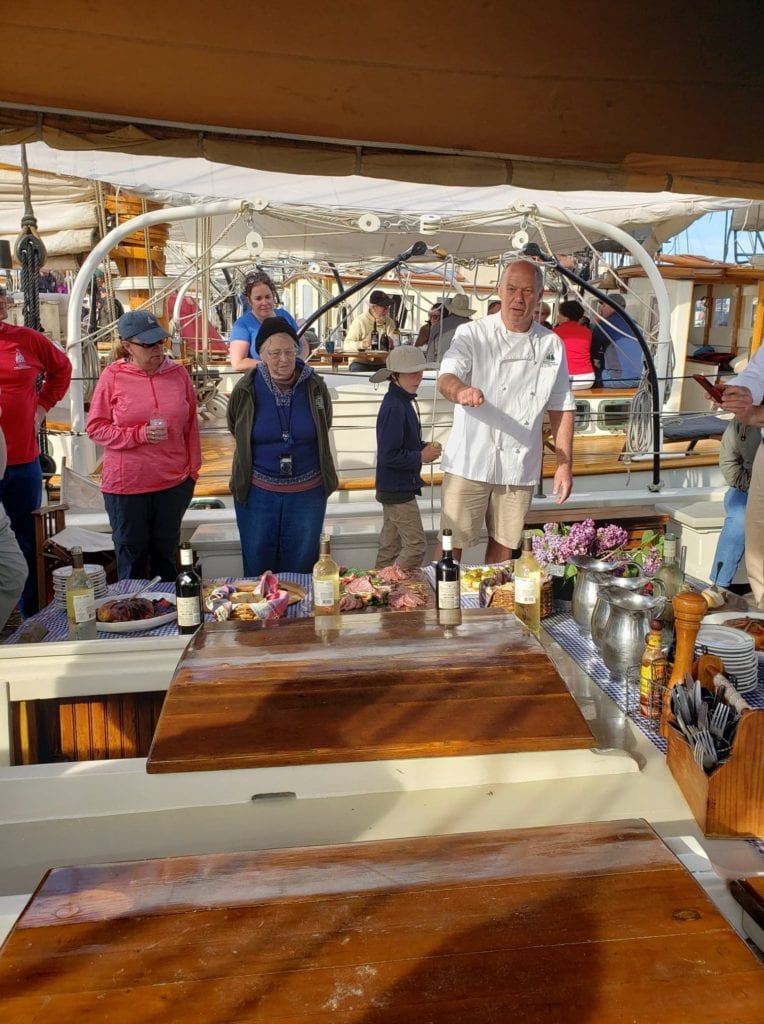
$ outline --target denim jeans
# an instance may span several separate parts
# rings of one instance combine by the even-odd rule
[[[109,517],[116,554],[118,579],[149,579],[158,574],[163,581],[173,582],[177,576],[176,556],[180,541],[181,521],[194,492],[194,480],[189,477],[185,482],[165,490],[135,494],[118,494],[104,493],[105,508]]]
[[[327,501],[322,483],[308,491],[283,493],[268,491],[251,485],[246,504],[235,501],[235,509],[242,551],[244,576],[258,576],[268,569],[277,572],[311,573],[319,554],[319,541],[323,525]]]
[[[735,488],[729,488],[724,497],[725,518],[719,538],[711,570],[711,580],[720,586],[727,587],[732,583],[745,551],[745,536],[744,523],[748,494]]]
[[[6,467],[5,477],[0,481],[0,498],[10,520],[14,534],[27,564],[28,574],[21,598],[21,611],[26,618],[38,612],[37,578],[34,523],[31,513],[40,507],[42,502],[42,475],[38,458],[31,462]]]

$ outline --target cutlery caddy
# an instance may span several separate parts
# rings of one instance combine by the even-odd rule
[[[740,712],[740,718],[728,760],[716,767],[708,775],[696,762],[689,744],[681,733],[672,727],[667,730],[667,764],[705,835],[711,838],[764,838],[764,710],[752,709],[742,697],[735,695],[735,704]]]

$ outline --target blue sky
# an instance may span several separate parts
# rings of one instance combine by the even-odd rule
[[[706,215],[695,222],[687,229],[663,245],[663,252],[670,254],[686,254],[697,255],[720,260],[724,257],[725,223],[725,212],[719,212]],[[731,251],[727,258],[732,259]]]

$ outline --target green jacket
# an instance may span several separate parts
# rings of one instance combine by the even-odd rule
[[[234,497],[242,504],[246,503],[251,485],[252,469],[252,428],[255,414],[254,375],[258,370],[255,366],[237,382],[230,396],[227,408],[227,423],[236,443],[229,486]],[[304,383],[308,390],[311,409],[316,428],[321,474],[327,497],[338,488],[338,479],[330,446],[329,433],[332,423],[332,405],[328,388],[320,375],[314,372]]]

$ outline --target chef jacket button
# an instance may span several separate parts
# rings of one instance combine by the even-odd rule
[[[514,451],[515,454],[520,454],[520,450],[519,448],[515,448]]]
[[[535,397],[535,391],[531,391],[530,394],[531,397]]]

